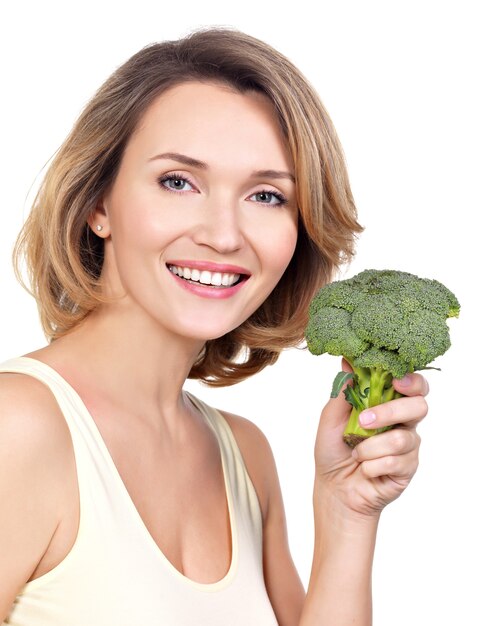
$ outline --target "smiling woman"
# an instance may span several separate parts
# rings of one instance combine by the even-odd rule
[[[330,401],[323,412],[315,448],[314,508],[316,539],[312,572],[307,597],[290,555],[282,496],[273,455],[264,434],[248,420],[215,410],[182,389],[188,376],[214,385],[231,385],[275,362],[282,349],[302,342],[309,303],[316,291],[352,253],[355,235],[360,232],[341,149],[334,130],[320,100],[301,73],[283,56],[259,40],[233,30],[207,28],[176,41],[150,45],[133,56],[109,78],[86,107],[49,168],[16,246],[17,275],[20,259],[25,257],[48,346],[0,364],[0,441],[0,493],[6,506],[0,520],[0,618],[12,626],[177,624],[295,626],[370,624],[371,612],[370,575],[377,522],[381,509],[405,488],[416,468],[418,443],[414,425],[424,416],[426,385],[419,375],[400,383],[406,397],[385,405],[384,413],[373,406],[377,426],[404,422],[405,429],[379,435],[359,446],[353,457],[340,436],[349,412],[343,397]],[[350,587],[352,602],[343,602]]]
[[[173,101],[167,92],[177,85],[195,81],[223,85],[227,93],[250,94],[250,101],[264,102],[265,118],[285,143],[291,167],[277,168],[284,172],[284,180],[273,175],[274,163],[267,161],[249,172],[256,182],[297,180],[296,188],[290,186],[294,206],[298,208],[299,231],[296,251],[283,277],[270,296],[242,325],[217,342],[208,341],[193,367],[192,375],[215,384],[225,385],[239,381],[275,361],[282,349],[300,343],[305,325],[307,305],[316,288],[331,278],[335,268],[352,257],[354,234],[360,231],[341,149],[333,126],[317,95],[299,71],[284,56],[258,40],[238,32],[221,29],[197,31],[183,40],[151,45],[136,54],[110,77],[87,106],[51,165],[17,246],[16,257],[25,252],[32,272],[31,285],[39,306],[41,321],[47,336],[57,338],[67,332],[105,299],[105,294],[99,292],[99,277],[104,257],[104,240],[93,236],[86,224],[99,199],[115,179],[125,147],[150,105],[163,93],[166,103]],[[227,126],[238,132],[237,143],[230,148],[236,153],[243,146],[250,148],[243,124],[235,111],[224,126],[217,124],[203,145],[190,143],[191,152],[169,145],[167,152],[180,152],[189,158],[170,162],[188,164],[201,173],[210,165],[201,157],[213,142],[222,145]],[[194,101],[189,121],[191,127],[206,127],[205,110],[198,110]],[[182,133],[188,119],[164,119],[172,133]],[[162,149],[153,141],[147,158],[155,168]],[[242,364],[237,357],[243,349],[249,357]]]

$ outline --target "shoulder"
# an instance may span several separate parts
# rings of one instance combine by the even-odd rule
[[[54,395],[46,385],[31,376],[19,373],[0,372],[0,429],[2,460],[2,465],[8,461],[20,473],[23,466],[33,472],[35,467],[42,469],[41,473],[45,478],[48,471],[51,480],[69,459],[73,447],[69,429]]]
[[[69,432],[54,398],[47,388],[39,381],[23,374],[1,372],[0,377],[0,492],[2,496],[2,514],[0,518],[0,552],[2,556],[0,567],[0,619],[12,603],[16,593],[27,581],[47,550],[62,517],[64,507],[66,467],[69,462]]]
[[[69,429],[54,395],[45,384],[31,376],[19,373],[0,372],[0,436],[3,445],[0,449],[3,453],[8,452],[8,458],[18,466],[22,463],[28,464],[32,467],[37,464],[41,467],[59,470],[61,464],[67,460],[72,449],[72,442]]]
[[[0,423],[3,429],[11,428],[24,434],[23,441],[26,443],[35,439],[39,440],[45,437],[46,442],[51,441],[53,437],[59,436],[66,433],[67,426],[62,416],[59,406],[53,394],[45,384],[32,376],[14,372],[0,372]]]
[[[47,386],[31,376],[18,373],[0,372],[0,467],[2,471],[13,472],[18,481],[25,481],[19,485],[23,493],[30,493],[34,484],[41,488],[46,500],[51,500],[52,504],[58,505],[59,491],[66,474],[64,470],[72,465],[73,445],[69,429],[55,397]]]
[[[274,483],[278,481],[275,458],[269,442],[262,430],[254,423],[248,419],[225,411],[220,411],[230,427],[235,438],[245,463],[248,472],[258,496],[264,521],[267,519],[270,496]]]

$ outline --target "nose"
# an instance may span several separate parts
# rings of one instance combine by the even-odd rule
[[[235,203],[223,202],[217,202],[216,205],[212,202],[207,202],[204,208],[199,221],[193,233],[193,240],[199,245],[205,245],[215,250],[220,253],[225,254],[239,250],[244,245],[244,237],[240,222],[240,216]]]

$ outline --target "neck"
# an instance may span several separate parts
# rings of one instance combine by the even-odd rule
[[[186,414],[187,406],[182,391],[182,387],[196,358],[203,346],[203,342],[173,334],[139,313],[117,311],[116,315],[106,307],[92,313],[72,332],[56,340],[47,348],[58,366],[74,380],[88,381],[94,396],[115,405],[126,415],[142,415],[156,430],[167,427],[175,431],[181,413]]]

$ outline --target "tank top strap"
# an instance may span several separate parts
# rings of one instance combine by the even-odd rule
[[[228,456],[234,456],[237,464],[243,464],[243,459],[235,438],[231,429],[226,420],[223,416],[220,411],[210,406],[192,394],[185,391],[187,396],[194,405],[202,414],[214,431],[224,453]]]
[[[87,528],[102,525],[107,533],[113,511],[107,508],[105,495],[116,493],[123,487],[118,484],[115,473],[111,469],[112,462],[99,432],[83,401],[72,386],[53,368],[35,358],[21,356],[0,363],[0,372],[17,373],[28,375],[42,382],[53,394],[69,430],[72,441],[78,484],[81,511],[78,538],[75,545],[76,550],[81,543],[80,538],[87,534]],[[102,512],[110,514],[101,518]]]
[[[256,531],[256,535],[261,539],[263,527],[263,523],[259,500],[254,486],[249,474],[241,452],[231,428],[221,412],[207,404],[192,394],[185,392],[193,403],[204,416],[215,431],[220,447],[231,488],[238,510],[245,514],[247,523]]]
[[[36,359],[22,356],[20,357],[12,358],[0,363],[0,372],[26,374],[40,381],[48,387],[56,400],[67,424],[72,438],[77,464],[83,464],[83,459],[79,452],[81,445],[91,441],[95,435],[88,420],[82,414],[87,410],[80,398],[73,388],[68,384],[66,380],[51,367]]]

